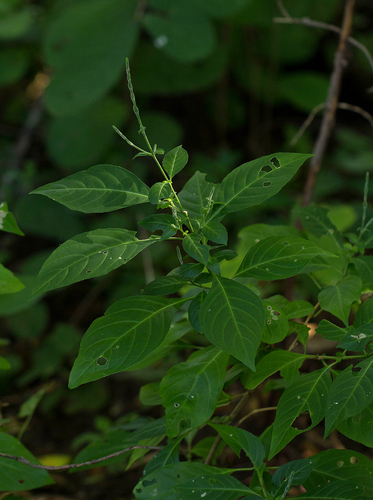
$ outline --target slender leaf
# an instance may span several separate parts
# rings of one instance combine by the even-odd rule
[[[78,172],[61,180],[42,186],[31,192],[31,194],[40,194],[46,196],[71,209],[80,211],[86,213],[101,213],[113,211],[126,207],[147,202],[149,189],[135,174],[121,167],[112,165],[96,165],[87,170]]]
[[[164,295],[172,294],[176,292],[182,288],[187,282],[182,278],[175,276],[166,276],[157,279],[149,283],[145,288],[145,293],[149,295],[161,296]]]
[[[265,448],[259,439],[254,435],[246,430],[235,427],[229,425],[215,424],[210,423],[210,426],[218,432],[220,436],[232,449],[238,457],[242,449],[252,462],[256,470],[263,471],[265,466],[264,462],[265,456]]]
[[[171,179],[185,167],[188,161],[188,155],[187,151],[182,148],[182,146],[177,146],[177,147],[168,152],[165,156],[162,163],[164,169],[167,173]]]
[[[211,192],[215,185],[205,180],[206,174],[197,171],[187,182],[182,190],[178,195],[180,202],[182,203],[183,209],[187,211],[190,218],[199,220],[201,216],[208,204],[208,197],[210,196]]]
[[[209,256],[209,247],[200,243],[201,237],[193,232],[192,234],[188,234],[184,237],[182,242],[183,248],[188,255],[206,266],[208,264]]]
[[[63,243],[49,257],[42,266],[33,290],[34,294],[51,290],[90,278],[104,275],[126,263],[134,257],[145,248],[153,244],[157,239],[140,240],[135,237],[136,232],[117,228],[119,229],[99,229],[80,234]]]
[[[235,276],[246,277],[252,277],[260,279],[269,280],[284,279],[295,275],[301,272],[306,265],[315,257],[322,255],[333,255],[307,240],[294,236],[273,236],[262,240],[253,246],[246,254]]]
[[[348,325],[348,319],[352,304],[356,300],[360,299],[362,284],[359,277],[352,275],[348,275],[337,283],[335,286],[329,286],[325,288],[319,293],[318,298],[321,309],[325,310],[333,314],[338,318],[341,319],[346,326]]]
[[[263,306],[258,296],[246,287],[232,280],[214,275],[212,287],[201,307],[199,319],[202,331],[209,341],[237,358],[250,368],[255,371],[255,357],[264,327],[265,317]]]
[[[301,207],[296,210],[296,215],[298,215],[305,229],[320,239],[323,235],[328,235],[334,242],[338,246],[342,246],[343,242],[343,237],[328,216],[329,209],[317,206],[309,206],[305,207]]]
[[[170,327],[172,318],[177,308],[181,306],[187,299],[170,299],[148,296],[133,296],[119,301],[114,304],[106,311],[105,315],[95,320],[88,329],[83,338],[81,343],[78,357],[75,362],[70,375],[69,387],[74,388],[80,385],[127,369],[143,360],[159,346],[165,338]]]
[[[282,187],[290,180],[300,167],[311,155],[292,153],[276,153],[276,154],[263,157],[246,163],[235,169],[226,176],[218,188],[215,194],[214,200],[216,204],[211,218],[220,217],[228,213],[235,212],[261,203],[279,192]]]
[[[272,439],[270,448],[269,459],[275,455],[288,443],[296,436],[314,427],[324,418],[325,414],[329,388],[331,384],[330,376],[329,372],[331,367],[329,366],[318,370],[304,376],[289,386],[282,395],[279,401],[272,433]],[[302,430],[292,426],[296,418],[305,411],[309,412],[312,422],[308,429]]]
[[[0,457],[0,491],[22,491],[40,487],[49,484],[53,484],[53,480],[45,470],[36,469],[29,466],[4,457]],[[33,455],[24,447],[22,443],[13,436],[4,432],[0,432],[0,446],[1,452],[15,456],[23,457],[35,464],[39,463]]]
[[[256,373],[251,373],[245,384],[245,388],[249,390],[253,390],[261,383],[270,376],[279,371],[289,386],[299,378],[299,369],[306,358],[306,355],[282,350],[274,350],[262,358],[256,366]]]
[[[336,378],[330,388],[329,397],[325,421],[325,438],[344,420],[355,415],[363,410],[373,402],[373,356],[356,365],[352,372],[351,365],[341,372]]]
[[[218,398],[223,387],[225,379],[226,366],[229,355],[215,347],[209,347],[194,353],[186,362],[180,363],[170,369],[162,380],[160,387],[160,392],[166,411],[168,436],[173,439],[181,432],[193,429],[204,423],[211,417],[215,410]]]
[[[215,243],[226,245],[228,241],[228,234],[226,228],[220,223],[216,221],[211,221],[205,225],[202,230],[202,234],[209,240]]]

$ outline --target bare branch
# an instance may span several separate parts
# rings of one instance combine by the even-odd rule
[[[3,453],[0,453],[0,457],[11,459],[29,466],[37,469],[41,469],[51,471],[58,471],[67,470],[80,467],[93,465],[101,462],[118,456],[126,452],[131,451],[137,449],[160,450],[162,449],[162,447],[158,447],[135,445],[122,450],[100,458],[88,461],[82,463],[62,465],[63,466],[46,466],[38,464],[33,463],[23,457],[19,457]]]

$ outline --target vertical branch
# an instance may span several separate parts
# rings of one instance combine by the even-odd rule
[[[302,206],[306,206],[311,202],[318,174],[322,164],[326,149],[335,121],[335,116],[340,92],[341,82],[343,71],[346,66],[346,56],[347,40],[352,28],[354,4],[356,0],[346,0],[343,21],[338,48],[334,60],[334,68],[331,76],[325,108],[321,126],[314,148],[314,157],[312,158],[304,190],[302,202]]]

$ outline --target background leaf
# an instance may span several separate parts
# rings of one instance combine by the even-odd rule
[[[346,326],[348,325],[348,319],[352,304],[356,300],[360,299],[362,283],[359,277],[352,275],[348,275],[333,286],[329,286],[325,288],[319,293],[318,298],[321,309],[325,310],[333,314],[338,318],[341,319]]]
[[[237,358],[250,368],[255,370],[255,360],[256,352],[260,342],[265,320],[265,313],[260,299],[248,288],[234,281],[222,277],[214,276],[212,287],[202,304],[200,312],[200,323],[202,331],[209,341]]]
[[[341,246],[343,242],[343,238],[342,236],[328,216],[329,209],[318,206],[310,206],[306,207],[300,207],[295,212],[299,217],[304,228],[312,234],[319,238],[325,235],[327,235],[334,241],[337,246]]]
[[[111,374],[120,372],[138,363],[144,359],[151,353],[163,342],[170,327],[172,318],[177,308],[184,303],[186,299],[169,299],[147,296],[133,296],[121,300],[109,307],[104,316],[95,320],[88,329],[83,338],[81,343],[78,357],[75,362],[70,375],[69,387],[74,388],[84,383],[100,379]]]
[[[25,286],[11,271],[6,268],[0,263],[0,294],[5,294],[14,293],[19,291],[25,288]]]

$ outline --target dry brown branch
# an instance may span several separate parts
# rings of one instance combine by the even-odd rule
[[[38,464],[33,463],[23,457],[19,457],[3,453],[0,453],[0,457],[11,459],[29,466],[37,469],[41,469],[49,471],[58,471],[67,470],[80,467],[93,465],[112,458],[119,456],[124,453],[130,451],[137,449],[160,450],[163,448],[161,447],[157,447],[136,445],[100,458],[88,461],[82,463],[62,465],[63,466],[46,466]]]

